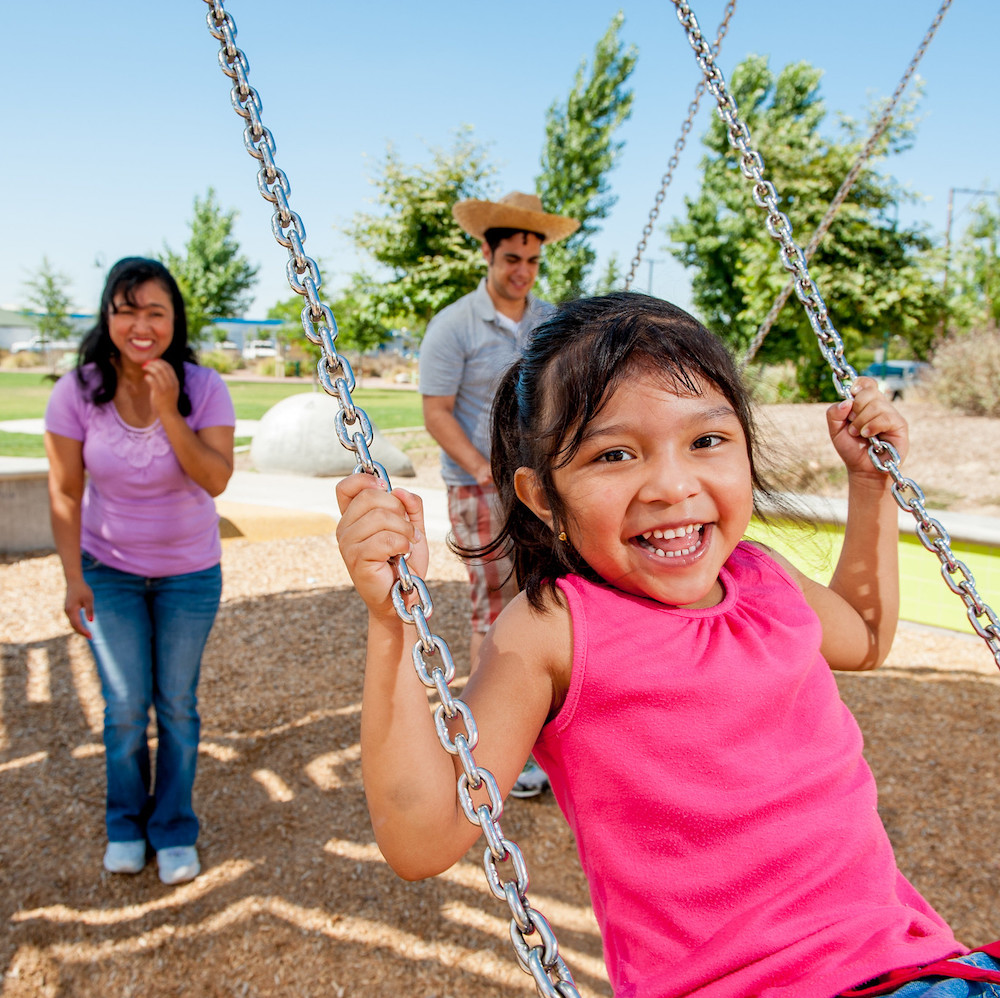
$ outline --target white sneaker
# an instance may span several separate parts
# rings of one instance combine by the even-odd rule
[[[194,879],[200,873],[200,864],[197,851],[194,846],[180,846],[161,849],[156,852],[160,880],[165,884],[172,885],[186,882]]]
[[[131,841],[113,841],[108,843],[103,860],[104,869],[112,873],[136,874],[142,871],[146,863],[147,845],[146,840],[133,840]]]
[[[529,798],[537,796],[544,792],[549,786],[548,776],[534,760],[529,758],[510,792],[510,796],[518,798]]]

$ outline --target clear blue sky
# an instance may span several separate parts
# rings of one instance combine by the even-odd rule
[[[42,5],[4,4],[0,93],[7,200],[0,252],[0,306],[23,305],[25,283],[46,256],[70,280],[73,303],[80,312],[95,308],[107,267],[121,256],[184,248],[194,198],[214,186],[222,205],[239,211],[236,233],[243,250],[261,268],[252,318],[290,294],[284,275],[286,255],[270,234],[271,207],[256,192],[256,163],[243,148],[241,119],[231,109],[228,80],[217,67],[218,43],[207,33],[204,0],[122,3],[118,0],[52,0]],[[360,263],[338,228],[372,204],[370,179],[390,140],[406,162],[428,161],[427,146],[450,147],[455,128],[470,124],[500,167],[498,191],[534,189],[548,105],[565,97],[581,59],[588,58],[619,5],[615,0],[562,0],[532,4],[478,4],[455,0],[267,3],[262,0],[229,0],[231,12],[277,146],[276,160],[292,181],[290,204],[305,220],[307,252],[318,260],[330,295]],[[862,118],[871,99],[891,94],[939,6],[939,0],[740,0],[718,64],[726,74],[748,53],[768,54],[774,69],[802,59],[824,69],[822,89],[829,111]],[[995,103],[999,0],[955,0],[919,69],[926,86],[916,147],[886,167],[924,199],[902,217],[923,220],[943,238],[949,188],[1000,188]],[[615,252],[624,265],[630,260],[698,79],[697,65],[668,0],[625,3],[624,40],[639,45],[633,116],[619,135],[627,144],[611,180],[618,202],[596,244],[602,262]],[[685,306],[690,301],[686,276],[664,250],[661,224],[636,283]],[[683,194],[696,191],[700,141],[709,109],[703,107],[660,219],[680,213]],[[698,1],[692,5],[705,31],[713,36],[723,3]],[[953,236],[968,217],[969,198],[958,196]]]

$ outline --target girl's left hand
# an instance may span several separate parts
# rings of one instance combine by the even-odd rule
[[[852,397],[831,406],[826,412],[831,440],[849,472],[881,474],[873,465],[868,455],[868,447],[871,436],[877,434],[881,440],[892,445],[898,453],[901,463],[908,451],[908,427],[904,418],[879,389],[876,381],[868,377],[860,377],[852,384]]]
[[[165,416],[176,412],[180,391],[178,379],[172,366],[161,358],[148,361],[143,365],[144,379],[150,390],[150,401],[157,414],[161,419]]]

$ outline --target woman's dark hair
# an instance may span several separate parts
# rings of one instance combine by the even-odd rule
[[[598,582],[602,581],[571,546],[555,539],[567,523],[567,511],[553,484],[553,470],[570,462],[582,443],[588,425],[617,388],[638,372],[649,371],[683,395],[700,395],[703,382],[713,385],[733,408],[746,436],[756,514],[763,518],[761,499],[775,504],[777,498],[762,477],[755,462],[756,438],[750,395],[725,345],[689,314],[668,302],[636,293],[622,292],[601,297],[580,299],[560,305],[554,316],[535,329],[524,355],[505,373],[495,396],[492,413],[492,470],[504,520],[500,534],[491,544],[473,551],[455,549],[466,558],[485,558],[511,552],[516,578],[534,608],[542,608],[545,587],[555,592],[555,579],[571,572]],[[513,472],[520,466],[534,471],[554,518],[551,529],[516,497]]]
[[[138,257],[128,257],[120,260],[111,268],[104,287],[96,324],[84,337],[78,354],[77,377],[93,403],[103,405],[114,399],[118,375],[115,365],[119,352],[111,340],[108,317],[115,311],[114,299],[120,295],[129,305],[135,306],[135,290],[148,281],[156,281],[170,296],[174,314],[173,337],[162,358],[174,368],[180,387],[178,410],[184,417],[191,413],[191,403],[185,389],[184,362],[197,363],[196,356],[189,345],[186,312],[183,299],[176,281],[165,266],[157,260]],[[92,363],[97,366],[97,377],[84,377],[83,366]]]

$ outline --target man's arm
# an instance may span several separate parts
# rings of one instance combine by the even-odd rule
[[[447,455],[475,479],[477,484],[482,485],[493,483],[489,460],[477,450],[454,416],[455,396],[440,396],[422,395],[424,421],[427,430]]]

